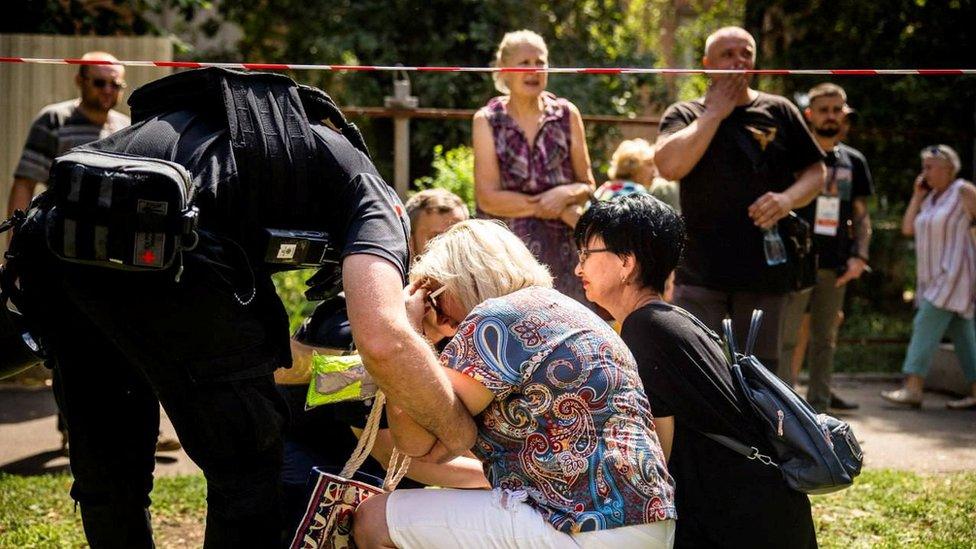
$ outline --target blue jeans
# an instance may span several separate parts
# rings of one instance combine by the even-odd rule
[[[914,317],[912,333],[902,371],[906,374],[925,377],[930,367],[932,358],[943,336],[948,335],[952,341],[961,367],[968,382],[976,384],[976,324],[972,318],[967,319],[954,312],[939,308],[923,299]]]

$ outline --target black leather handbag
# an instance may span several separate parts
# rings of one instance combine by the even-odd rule
[[[818,266],[817,256],[814,250],[812,230],[809,223],[793,211],[788,216],[779,221],[778,230],[784,242],[788,258],[788,265],[791,270],[790,282],[792,291],[796,291],[815,286]]]

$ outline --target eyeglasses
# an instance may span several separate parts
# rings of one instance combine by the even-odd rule
[[[427,300],[430,305],[435,312],[442,315],[442,312],[439,306],[437,301],[437,297],[444,292],[448,287],[445,285],[427,295]]]
[[[612,250],[606,248],[592,249],[584,249],[586,248],[577,250],[578,260],[580,265],[583,265],[591,254],[598,253],[608,252],[612,253]]]
[[[126,83],[123,81],[115,81],[102,78],[94,78],[84,77],[91,82],[94,87],[99,88],[111,87],[112,89],[117,90],[122,89],[126,87]]]

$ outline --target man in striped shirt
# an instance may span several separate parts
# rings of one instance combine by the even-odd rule
[[[120,99],[125,86],[123,65],[81,65],[75,78],[80,94],[78,98],[49,105],[43,108],[31,126],[22,155],[14,173],[14,179],[8,202],[8,216],[16,209],[26,210],[33,196],[38,183],[46,183],[53,159],[74,147],[92,142],[105,137],[129,125],[129,117],[113,109]],[[116,57],[104,52],[88,52],[81,59],[115,61]]]
[[[38,183],[46,183],[51,165],[55,158],[72,148],[104,138],[130,125],[129,117],[113,109],[121,98],[126,84],[124,78],[124,67],[120,65],[80,65],[74,80],[79,89],[79,97],[47,106],[42,109],[30,128],[24,149],[14,173],[14,180],[9,197],[7,217],[16,209],[27,210]],[[182,448],[178,440],[167,437],[157,440],[157,451],[174,451]],[[118,61],[115,57],[105,52],[96,51],[83,54],[82,59],[87,60]],[[67,430],[59,413],[58,428],[62,435],[62,447],[67,448]]]

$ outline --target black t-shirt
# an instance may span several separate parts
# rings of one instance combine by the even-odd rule
[[[242,212],[253,210],[243,203],[249,194],[241,190],[223,113],[177,111],[149,118],[85,147],[173,161],[187,168],[198,191],[194,204],[199,207],[201,241],[198,247],[187,254],[184,279],[198,277],[201,271],[207,271],[207,278],[236,290],[256,287],[254,306],[240,309],[241,318],[249,314],[263,326],[263,334],[253,334],[253,345],[265,344],[274,350],[274,367],[291,365],[287,317],[270,281],[268,268],[260,263],[242,261],[243,250],[226,239],[239,240],[248,225],[261,224],[260,220],[242,219]],[[375,255],[393,263],[405,282],[409,261],[407,245],[409,222],[399,198],[378,174],[369,159],[337,132],[319,123],[311,124],[318,151],[318,162],[312,174],[313,187],[308,195],[322,215],[316,229],[327,231],[341,251],[341,257],[362,253]],[[199,316],[212,323],[224,320],[231,326],[237,315],[212,317],[202,309]],[[211,350],[218,354],[219,342],[214,342]],[[296,217],[302,206],[296,203]],[[310,227],[276,227],[281,229]]]
[[[866,159],[860,151],[840,142],[833,150],[827,152],[825,163],[827,167],[827,175],[822,196],[839,198],[840,203],[838,223],[834,235],[818,234],[815,228],[818,199],[798,212],[814,227],[814,242],[818,258],[819,268],[845,270],[848,257],[856,256],[853,220],[853,199],[867,197],[873,194],[873,183]],[[831,232],[822,229],[821,233]]]
[[[627,317],[622,325],[621,336],[635,356],[641,378],[655,417],[673,416],[675,428],[668,468],[675,480],[678,517],[676,547],[816,547],[816,541],[808,497],[790,489],[776,469],[745,458],[702,435],[703,431],[732,437],[758,447],[766,454],[769,450],[758,442],[759,436],[741,411],[719,337],[683,309],[661,302],[654,302],[637,310]]]
[[[681,284],[702,286],[719,290],[784,291],[789,290],[789,265],[768,266],[765,260],[762,233],[748,216],[748,207],[765,192],[783,192],[795,182],[797,173],[824,157],[795,106],[783,97],[759,92],[755,100],[734,110],[720,125],[707,150],[695,166],[680,182],[680,203],[687,227],[688,241],[685,254],[677,270],[676,281]],[[671,105],[665,112],[660,123],[660,134],[665,135],[674,133],[689,125],[705,112],[703,99]]]

